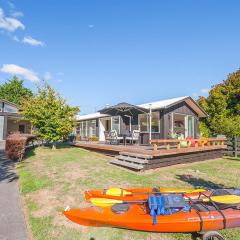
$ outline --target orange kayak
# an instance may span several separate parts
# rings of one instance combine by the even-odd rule
[[[127,189],[119,188],[108,188],[110,189],[106,189],[100,190],[101,189],[89,190],[85,191],[85,198],[87,202],[90,202],[91,197],[92,198],[106,198],[120,200],[128,201],[135,200],[140,200],[147,199],[149,195],[149,194],[160,193],[184,193],[184,194],[188,199],[188,197],[193,198],[197,198],[199,197],[199,193],[203,193],[208,196],[212,193],[211,192],[204,189],[189,189],[167,188],[131,188]]]
[[[139,205],[141,204],[128,204],[126,209],[122,212],[117,212],[113,211],[113,207],[101,208],[95,207],[91,207],[83,209],[67,209],[63,212],[66,217],[72,221],[81,225],[99,227],[112,227],[153,232],[204,232],[212,230],[218,230],[226,228],[240,227],[240,210],[229,208],[221,210],[205,210],[193,205],[189,211],[179,211],[173,214],[160,215],[156,216],[155,223],[153,223],[153,218],[150,214],[149,208],[147,204]]]

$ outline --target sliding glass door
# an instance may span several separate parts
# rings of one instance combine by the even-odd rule
[[[112,119],[112,126],[111,130],[116,130],[119,135],[120,133],[120,116],[113,116]]]
[[[177,113],[173,113],[172,127],[172,131],[174,137],[176,135],[179,136],[184,136],[185,138],[188,137],[193,137],[193,139],[195,135],[194,132],[194,116],[182,114]]]
[[[189,115],[187,117],[186,115],[187,125],[186,134],[187,136],[185,137],[193,137],[194,139],[194,117]]]

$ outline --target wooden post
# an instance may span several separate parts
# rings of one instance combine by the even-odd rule
[[[237,138],[238,137],[234,136],[234,155],[237,159],[238,154],[237,153]]]
[[[180,141],[177,145],[177,149],[180,149]]]
[[[155,144],[157,143],[153,144],[153,150],[156,151],[157,151],[157,144]]]
[[[166,149],[169,150],[170,149],[170,145],[168,144],[167,143]]]

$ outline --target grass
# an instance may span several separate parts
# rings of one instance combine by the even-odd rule
[[[40,240],[52,239],[65,240],[79,239],[86,240],[172,240],[191,240],[191,234],[164,234],[140,232],[109,228],[94,228],[82,227],[67,220],[61,213],[65,206],[77,207],[86,206],[83,194],[86,189],[97,188],[104,188],[113,186],[130,187],[154,187],[158,186],[167,187],[184,187],[189,188],[198,186],[201,187],[239,187],[240,183],[240,159],[222,159],[168,167],[141,173],[132,172],[109,164],[110,157],[80,149],[63,146],[55,151],[44,147],[38,148],[29,153],[29,157],[23,162],[18,165],[18,171],[20,178],[20,184],[22,197],[27,208],[27,212],[30,226],[32,231],[33,239]],[[232,230],[225,230],[221,233],[228,239],[240,239],[240,230],[236,229]]]

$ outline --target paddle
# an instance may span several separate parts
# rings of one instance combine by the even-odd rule
[[[108,196],[115,196],[119,197],[130,196],[134,194],[150,194],[159,193],[159,192],[154,191],[150,192],[133,192],[120,188],[110,188],[106,190],[105,193]],[[187,189],[169,188],[160,188],[160,193],[193,193],[203,192],[207,190],[204,189],[200,189],[202,188],[196,189]]]
[[[188,199],[185,201],[200,202],[207,202],[212,201],[216,203],[225,204],[235,204],[240,203],[240,196],[234,195],[224,195],[222,196],[213,196],[209,198],[197,199]],[[125,201],[113,199],[103,198],[91,198],[90,201],[93,205],[100,207],[109,207],[115,204],[126,203],[131,203],[135,204],[140,203],[145,203],[149,200],[130,201]]]

